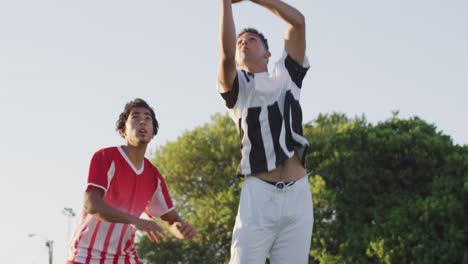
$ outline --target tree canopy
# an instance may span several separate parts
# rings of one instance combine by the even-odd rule
[[[343,115],[320,115],[305,131],[310,142],[312,151],[307,157],[307,162],[317,175],[313,179],[315,214],[316,218],[312,249],[313,260],[322,263],[468,263],[468,257],[465,253],[468,245],[466,216],[468,187],[468,148],[454,145],[449,137],[438,132],[435,127],[418,118],[403,120],[395,116],[374,126],[367,123],[363,117],[351,120]]]
[[[467,215],[468,203],[468,146],[453,145],[450,137],[439,132],[435,126],[417,118],[401,119],[396,115],[375,125],[368,123],[364,117],[349,118],[342,114],[320,115],[313,121],[304,126],[304,133],[310,143],[310,151],[306,158],[307,168],[312,171],[309,181],[313,196],[315,222],[309,263],[468,263],[468,231]],[[229,258],[230,241],[238,204],[242,178],[234,176],[240,157],[239,137],[235,126],[227,115],[216,114],[209,123],[184,133],[176,141],[168,143],[157,150],[153,161],[164,176],[178,211],[199,231],[196,241],[177,241],[172,238],[162,244],[151,244],[144,236],[139,240],[138,249],[140,255],[148,263],[225,263]]]

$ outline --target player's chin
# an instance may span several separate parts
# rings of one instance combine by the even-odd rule
[[[138,143],[137,141],[137,145],[146,145],[150,143],[151,142],[151,138],[147,139],[149,138],[139,138]]]
[[[149,143],[152,139],[153,137],[147,134],[143,135],[142,135],[138,138],[141,143]]]

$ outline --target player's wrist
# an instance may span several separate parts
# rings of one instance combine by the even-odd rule
[[[138,217],[132,216],[134,215],[129,215],[129,224],[135,228],[139,230],[143,219],[142,219]]]

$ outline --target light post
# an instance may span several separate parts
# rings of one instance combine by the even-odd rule
[[[68,217],[68,230],[67,234],[68,242],[70,239],[70,234],[71,220],[75,215],[75,213],[72,208],[68,207],[66,207],[62,210],[62,214],[63,214]]]
[[[50,240],[43,236],[38,234],[30,233],[32,234],[28,234],[28,237],[32,238],[33,237],[38,236],[36,237],[40,237],[45,240],[45,245],[48,249],[49,260],[49,264],[53,264],[53,240]]]

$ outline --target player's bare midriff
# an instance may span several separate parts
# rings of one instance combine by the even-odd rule
[[[261,179],[272,182],[276,182],[280,181],[289,182],[297,180],[305,176],[307,170],[304,168],[300,159],[296,154],[293,157],[287,160],[273,170],[269,172],[263,172],[252,175]]]

